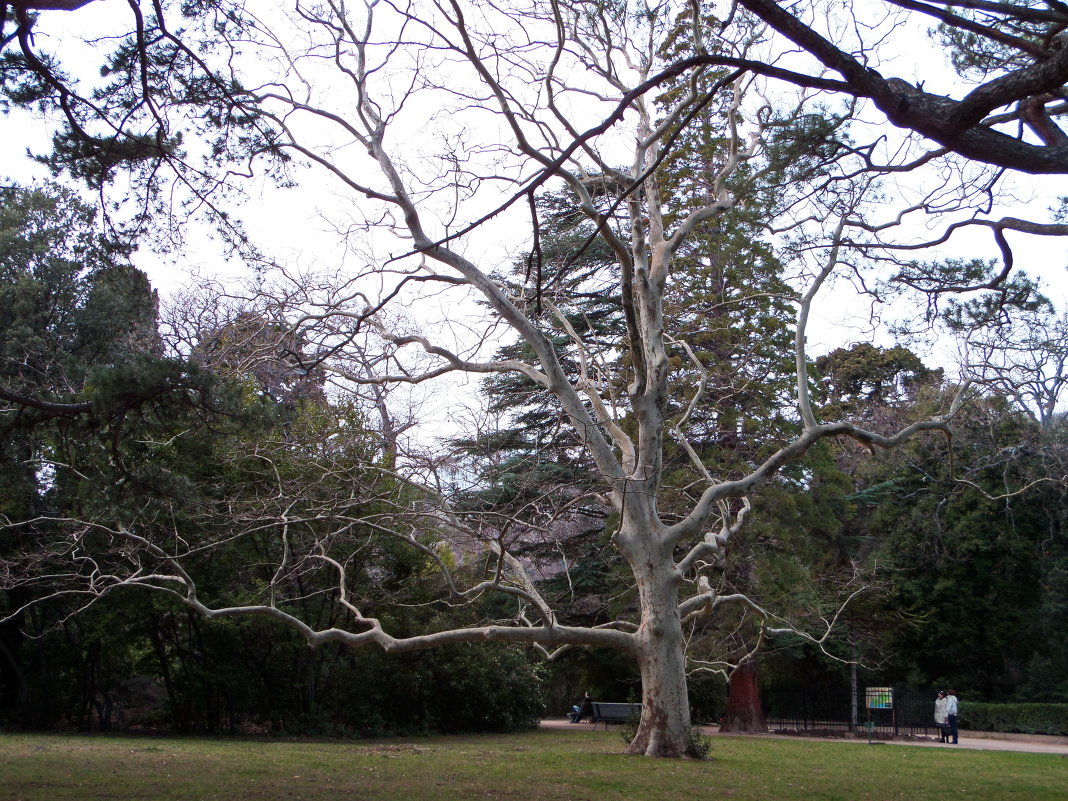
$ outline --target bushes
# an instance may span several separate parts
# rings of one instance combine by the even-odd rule
[[[522,648],[503,644],[457,645],[409,654],[389,655],[376,648],[353,650],[334,644],[313,651],[297,635],[261,620],[233,618],[209,623],[186,613],[155,610],[138,606],[145,596],[128,595],[106,607],[101,605],[10,651],[22,682],[0,675],[0,724],[25,728],[136,729],[175,730],[188,733],[265,733],[318,736],[375,736],[462,732],[508,732],[535,727],[544,709],[544,667]],[[156,692],[152,703],[140,703],[130,689],[148,685]]]
[[[321,702],[329,698],[329,713],[361,736],[382,736],[433,733],[477,732],[504,732],[535,728],[544,709],[543,670],[519,647],[492,644],[487,646],[459,645],[405,655],[390,655],[371,649],[345,653],[344,663],[336,668],[332,680],[321,688]]]
[[[1068,704],[1015,703],[1007,704],[969,702],[961,705],[960,724],[961,728],[984,731],[1068,736]]]

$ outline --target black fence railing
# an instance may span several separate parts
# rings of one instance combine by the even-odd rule
[[[937,736],[933,715],[935,692],[907,688],[858,688],[854,715],[851,687],[846,685],[791,691],[781,691],[767,694],[764,700],[766,720],[772,731],[827,734],[866,733],[881,737],[900,736]]]

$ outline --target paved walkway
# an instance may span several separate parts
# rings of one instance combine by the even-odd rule
[[[958,748],[978,750],[995,750],[1053,754],[1068,756],[1068,737],[1054,737],[1018,735],[1004,735],[1000,737],[992,733],[982,733],[982,736],[971,736],[966,733],[959,737],[958,745],[944,745],[933,739],[917,738],[877,741],[893,745],[898,745],[953,749]],[[866,743],[865,737],[849,738],[805,737],[790,735],[732,735],[728,734],[720,735],[717,727],[699,727],[702,733],[712,736],[743,736],[815,740],[834,740],[839,739],[843,742]],[[600,726],[596,727],[588,723],[572,724],[565,719],[547,719],[540,721],[540,727],[546,729],[589,731],[604,729]]]

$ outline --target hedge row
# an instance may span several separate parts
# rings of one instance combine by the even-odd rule
[[[969,702],[961,705],[960,719],[959,724],[961,728],[979,731],[1055,735],[1068,736],[1068,704],[1018,703],[1011,704]]]

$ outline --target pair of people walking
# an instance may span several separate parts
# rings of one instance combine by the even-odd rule
[[[959,705],[955,690],[951,689],[947,691],[939,691],[935,703],[935,712],[934,717],[940,733],[940,743],[958,744],[958,730],[957,723],[958,719]]]

